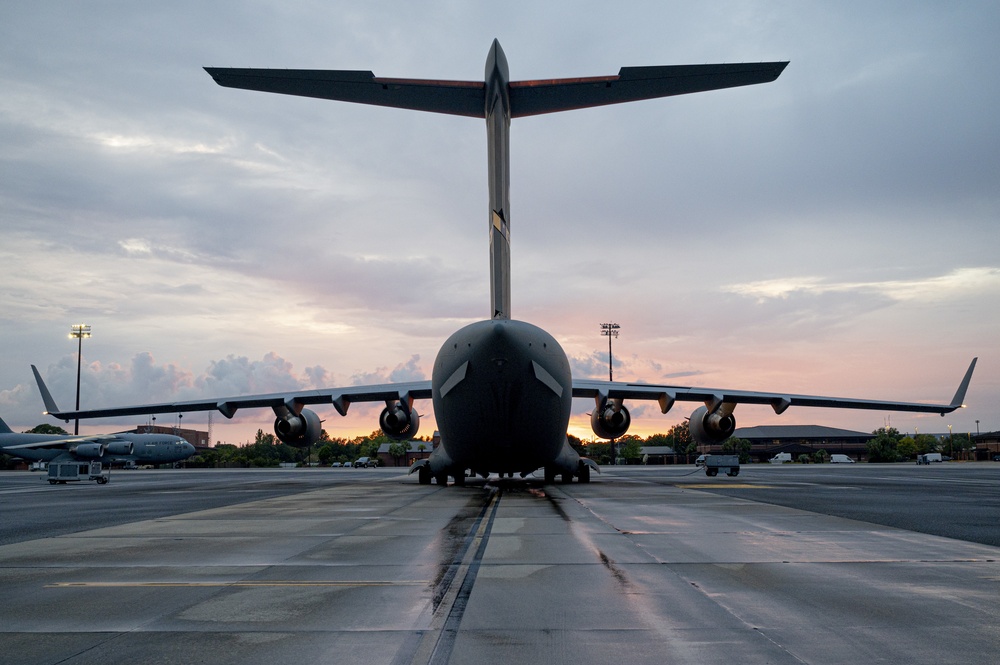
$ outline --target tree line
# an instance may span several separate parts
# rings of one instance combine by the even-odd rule
[[[895,427],[884,427],[873,431],[873,438],[866,443],[869,462],[893,462],[911,460],[922,454],[938,452],[953,458],[964,455],[974,447],[971,434],[954,434],[940,440],[929,434],[902,435]]]
[[[408,443],[395,441],[378,429],[369,434],[349,438],[331,438],[324,429],[319,441],[308,448],[297,448],[280,442],[275,435],[258,429],[253,443],[240,445],[219,443],[213,448],[201,451],[186,462],[188,467],[276,467],[283,463],[329,465],[335,462],[348,465],[360,457],[375,458],[382,443],[390,443],[389,452],[398,465],[405,456]],[[969,434],[955,434],[941,440],[929,434],[904,435],[891,426],[876,429],[866,445],[869,462],[894,462],[914,459],[923,453],[940,452],[951,457],[961,457],[974,447]],[[614,440],[615,457],[626,462],[636,462],[642,458],[642,448],[648,446],[666,446],[687,459],[698,454],[697,443],[692,440],[687,422],[673,424],[665,433],[656,433],[644,438],[629,434]],[[578,453],[603,465],[612,464],[612,443],[604,440],[585,441],[569,433],[568,440]],[[752,444],[745,439],[731,438],[722,443],[723,454],[739,454],[741,463],[749,463]],[[43,423],[27,433],[67,434],[64,429]],[[799,461],[820,462],[828,460],[827,451],[820,450],[808,455],[801,455]],[[432,448],[431,437],[419,437],[412,442],[413,450],[428,450]],[[9,468],[14,461],[4,454],[0,458],[0,468]]]
[[[275,467],[285,463],[304,465],[318,464],[328,466],[334,463],[349,464],[361,457],[375,458],[379,447],[384,443],[390,443],[390,454],[397,458],[406,454],[406,443],[393,441],[379,429],[368,434],[351,438],[331,437],[322,429],[320,440],[306,448],[298,448],[282,443],[274,434],[258,429],[254,442],[241,445],[218,443],[213,448],[201,451],[186,462],[187,467],[215,467],[219,466],[250,467]],[[430,437],[419,437],[412,442],[414,450],[422,445],[430,449]]]

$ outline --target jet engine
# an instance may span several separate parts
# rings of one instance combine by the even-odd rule
[[[404,409],[401,401],[396,403],[383,409],[379,419],[379,424],[383,432],[392,439],[399,441],[410,440],[416,436],[419,428],[419,414],[414,408]]]
[[[285,415],[277,417],[274,424],[275,434],[280,441],[286,444],[298,447],[306,447],[319,440],[321,433],[321,421],[313,411],[303,408],[299,414],[290,411]]]
[[[592,429],[597,436],[606,439],[617,438],[627,433],[631,423],[630,413],[624,406],[613,400],[606,400],[603,405],[594,409],[591,414],[591,421]]]
[[[98,459],[104,456],[107,447],[104,444],[96,443],[83,443],[70,448],[70,452],[75,456],[82,459]]]
[[[695,410],[692,414],[689,421],[689,429],[693,440],[700,445],[718,444],[731,437],[736,427],[735,419],[731,412],[719,411],[709,413],[707,407],[703,406]]]
[[[106,452],[113,455],[132,455],[134,448],[133,443],[129,441],[114,441],[106,444]]]

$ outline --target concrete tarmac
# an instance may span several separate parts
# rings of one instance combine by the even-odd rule
[[[119,474],[110,485],[45,486],[5,473],[0,478],[3,511],[15,504],[22,518],[35,503],[72,518],[49,532],[40,513],[37,537],[13,534],[0,548],[0,661],[7,663],[348,663],[732,663],[994,663],[1000,643],[1000,547],[753,500],[753,491],[771,492],[785,484],[805,498],[843,486],[841,502],[849,501],[853,479],[870,471],[824,469],[806,483],[783,469],[746,467],[738,478],[691,476],[691,466],[656,469],[608,469],[588,485],[545,485],[535,481],[475,483],[463,488],[420,485],[397,470],[203,471]],[[143,507],[140,519],[88,522],[88,507],[114,505]],[[1000,474],[1000,464],[984,469],[987,485]]]

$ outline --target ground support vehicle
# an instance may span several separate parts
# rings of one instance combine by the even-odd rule
[[[736,476],[739,474],[740,464],[738,455],[706,455],[704,464],[706,475],[711,477],[717,475],[719,471],[723,471],[730,476]]]
[[[47,479],[50,484],[62,484],[87,480],[94,481],[100,484],[107,484],[110,479],[110,470],[105,468],[100,462],[61,461],[63,462],[49,462]]]

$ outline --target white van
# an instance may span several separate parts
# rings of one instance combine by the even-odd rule
[[[847,455],[843,454],[831,454],[831,463],[855,463],[855,460]]]
[[[790,463],[792,459],[791,453],[783,452],[777,454],[769,460],[770,463],[775,464]]]

